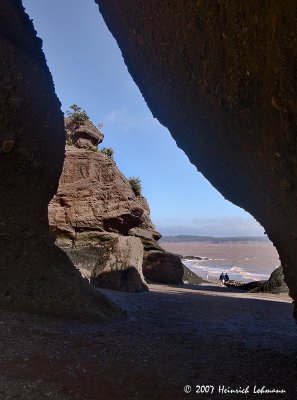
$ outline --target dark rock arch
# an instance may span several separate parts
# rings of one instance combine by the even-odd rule
[[[297,52],[296,47],[297,5],[294,0],[257,2],[250,0],[244,2],[217,0],[175,0],[165,1],[127,0],[120,5],[114,0],[96,0],[108,26],[117,39],[128,67],[153,113],[170,131],[177,143],[199,169],[224,196],[251,213],[263,225],[279,252],[292,299],[297,299],[297,250],[296,205],[297,189],[296,122]],[[55,95],[52,80],[41,49],[41,43],[24,11],[20,0],[2,0],[0,8],[0,52],[1,56],[0,79],[1,86],[0,101],[0,204],[1,208],[0,227],[0,305],[14,309],[72,316],[83,315],[88,308],[95,317],[103,318],[120,311],[104,298],[100,298],[81,279],[66,256],[59,251],[48,238],[47,204],[55,192],[63,161],[64,142],[63,121],[59,102]]]
[[[56,191],[63,164],[65,141],[63,114],[60,109],[60,103],[55,94],[54,87],[41,47],[42,42],[37,37],[32,24],[23,9],[21,0],[2,0],[0,7],[0,55],[1,59],[0,74],[0,218],[0,307],[20,311],[25,311],[74,318],[101,320],[122,313],[118,308],[83,280],[66,255],[52,243],[48,235],[47,205]]]
[[[295,0],[269,0],[260,2],[252,0],[241,2],[234,0],[172,0],[168,1],[126,0],[119,5],[117,0],[96,0],[104,19],[122,51],[124,59],[131,74],[141,91],[154,116],[169,129],[178,146],[183,149],[191,161],[226,198],[250,212],[264,227],[268,235],[278,250],[292,299],[297,300],[297,133],[296,129],[297,89],[297,4]]]

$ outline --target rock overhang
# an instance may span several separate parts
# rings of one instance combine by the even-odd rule
[[[96,0],[107,25],[117,41],[128,69],[143,95],[154,116],[170,131],[178,146],[183,149],[197,169],[229,200],[251,213],[264,227],[269,237],[278,250],[291,296],[297,301],[297,260],[296,231],[297,214],[295,206],[297,195],[297,115],[296,111],[297,85],[297,3],[293,0],[279,2],[271,1],[259,3],[253,2],[191,0],[166,2],[137,0],[128,0],[118,8],[115,0]]]

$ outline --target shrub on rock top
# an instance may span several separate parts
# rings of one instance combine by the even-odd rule
[[[74,104],[70,106],[66,113],[78,126],[83,125],[84,125],[84,122],[89,120],[89,117],[85,110],[82,110],[82,108],[76,104]]]

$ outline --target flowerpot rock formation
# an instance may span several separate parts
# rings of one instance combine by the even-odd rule
[[[156,230],[150,218],[150,210],[146,199],[142,196],[134,193],[128,179],[121,173],[112,159],[99,151],[94,146],[103,140],[103,134],[88,120],[82,125],[75,125],[70,118],[65,118],[65,131],[67,143],[64,165],[57,193],[50,203],[48,211],[50,230],[57,245],[66,252],[76,266],[95,286],[126,291],[135,291],[148,290],[144,277],[157,282],[182,283],[182,274],[180,277],[180,266],[171,258],[167,260],[166,264],[159,263],[157,269],[156,258],[159,254],[163,259],[164,251],[157,242],[162,237]],[[154,250],[154,279],[146,275],[147,268],[142,271],[143,256]]]

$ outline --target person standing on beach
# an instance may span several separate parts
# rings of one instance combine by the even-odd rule
[[[224,272],[222,272],[219,279],[220,279],[221,283],[221,286],[224,286],[225,278]]]
[[[229,277],[227,272],[224,277],[224,280],[227,284],[229,281]]]

